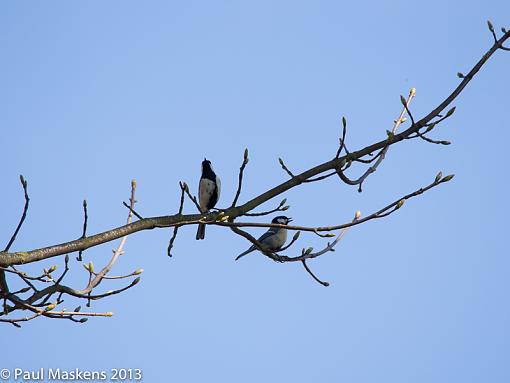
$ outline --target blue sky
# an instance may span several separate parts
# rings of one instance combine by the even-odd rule
[[[5,243],[17,222],[23,203],[18,174],[28,178],[31,203],[28,220],[12,250],[27,250],[73,239],[81,235],[83,198],[89,202],[89,233],[95,233],[124,224],[131,178],[138,180],[138,210],[145,216],[172,214],[178,209],[178,181],[184,180],[196,191],[202,157],[211,159],[224,184],[220,207],[232,201],[244,147],[251,149],[241,203],[287,178],[277,163],[281,156],[293,170],[300,171],[330,159],[336,151],[342,115],[349,120],[349,148],[358,149],[383,138],[400,111],[399,95],[417,87],[412,109],[418,118],[434,108],[458,83],[457,71],[466,73],[492,43],[485,20],[510,28],[510,4],[500,0],[488,2],[417,2],[389,1],[348,3],[331,1],[183,2],[150,1],[4,2],[0,6],[0,103],[2,196],[0,234]],[[181,229],[172,260],[165,256],[170,230],[156,230],[131,236],[114,274],[145,268],[141,284],[124,294],[96,303],[93,310],[115,312],[111,319],[94,319],[82,326],[65,321],[37,320],[18,328],[1,326],[3,349],[0,368],[143,368],[144,381],[307,382],[313,380],[359,382],[506,382],[510,381],[508,274],[510,267],[506,242],[509,186],[507,181],[509,53],[499,51],[457,100],[455,117],[434,131],[432,137],[453,141],[447,148],[414,141],[393,146],[379,170],[368,179],[362,194],[334,179],[294,189],[284,195],[292,207],[289,213],[298,224],[319,225],[347,222],[358,209],[365,215],[430,182],[438,171],[457,174],[454,181],[409,202],[393,216],[352,229],[336,250],[309,264],[318,275],[332,284],[328,289],[314,283],[298,264],[277,264],[256,253],[236,263],[232,260],[249,245],[225,229],[209,228],[206,242],[194,241],[195,227]],[[86,251],[85,258],[98,266],[108,259],[113,243]],[[85,282],[86,272],[76,264],[70,281],[78,288]],[[301,246],[321,246],[318,237],[302,235]],[[63,305],[69,309],[78,305],[70,300]],[[53,258],[45,266],[63,261]]]

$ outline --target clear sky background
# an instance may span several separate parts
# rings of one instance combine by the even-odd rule
[[[348,147],[356,150],[383,138],[401,109],[399,95],[418,88],[412,109],[418,118],[432,109],[458,84],[457,71],[466,73],[493,43],[485,21],[510,28],[510,4],[505,0],[485,1],[421,1],[342,2],[338,1],[183,1],[4,1],[0,6],[0,107],[1,241],[7,243],[24,205],[18,174],[26,176],[32,200],[28,220],[12,250],[26,250],[75,239],[82,234],[82,199],[89,202],[89,234],[123,225],[127,212],[121,203],[129,197],[131,178],[138,180],[137,209],[145,216],[174,214],[178,207],[180,179],[196,191],[203,157],[211,159],[224,184],[219,207],[231,203],[244,148],[251,149],[241,203],[288,178],[278,165],[280,155],[296,173],[330,159],[336,152],[343,114],[349,121]],[[2,341],[0,367],[84,369],[143,368],[145,382],[314,382],[510,382],[510,328],[508,234],[508,101],[510,53],[499,51],[457,100],[455,117],[434,131],[431,137],[453,141],[447,148],[413,140],[393,146],[379,170],[367,180],[362,194],[334,179],[297,188],[285,194],[292,207],[289,213],[299,225],[326,225],[347,222],[358,208],[365,215],[432,181],[438,171],[456,174],[455,180],[409,202],[394,216],[353,228],[335,251],[309,263],[315,272],[332,285],[327,289],[315,283],[298,264],[276,264],[256,252],[236,263],[233,258],[250,244],[222,228],[208,228],[206,242],[194,241],[195,227],[181,229],[171,260],[165,254],[171,232],[166,228],[129,236],[124,254],[113,274],[145,268],[141,284],[128,292],[94,304],[92,310],[115,312],[111,319],[92,319],[82,326],[66,321],[39,319],[19,328],[0,326]],[[114,243],[85,251],[85,259],[99,267],[109,256]],[[72,284],[80,289],[86,281],[86,271],[73,258]],[[291,256],[302,247],[322,245],[318,237],[304,234]],[[54,258],[34,269],[58,263],[62,269],[63,258]],[[101,286],[105,291],[122,285],[112,281]],[[64,304],[69,310],[79,304],[68,298]],[[263,207],[274,208],[281,198]],[[189,202],[185,212],[195,212]]]

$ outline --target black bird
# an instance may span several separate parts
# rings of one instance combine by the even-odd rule
[[[211,162],[205,158],[202,164],[202,173],[199,184],[199,189],[198,194],[201,213],[206,213],[215,206],[219,199],[221,190],[221,182],[219,178],[212,169]],[[199,224],[196,236],[196,240],[205,239],[205,232],[206,224]]]

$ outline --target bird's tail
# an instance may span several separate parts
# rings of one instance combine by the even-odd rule
[[[196,240],[202,240],[205,238],[205,234],[206,226],[205,224],[199,224],[198,227],[196,235]]]
[[[235,260],[236,261],[238,260],[249,253],[255,250],[255,248],[251,248],[247,250],[236,257]]]

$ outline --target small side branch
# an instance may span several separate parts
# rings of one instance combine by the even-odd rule
[[[243,215],[253,217],[260,216],[264,216],[275,213],[276,212],[283,211],[281,212],[288,210],[290,207],[290,205],[284,205],[287,201],[286,197],[285,199],[284,199],[280,202],[279,206],[271,210],[266,211],[257,213],[246,213]]]
[[[91,280],[86,288],[84,292],[86,294],[90,293],[94,288],[100,284],[104,276],[109,272],[120,256],[123,252],[123,248],[127,239],[127,235],[122,237],[121,241],[118,247],[114,250],[114,254],[106,266],[97,274]],[[133,178],[131,185],[130,210],[127,219],[127,224],[131,223],[132,218],[133,214],[132,212],[135,202],[136,182]],[[93,269],[90,263],[90,270],[91,276],[93,273]]]
[[[29,207],[29,203],[30,199],[28,195],[27,186],[28,185],[26,180],[24,179],[23,175],[20,175],[20,181],[24,191],[25,204],[21,218],[11,238],[6,246],[3,251],[3,252],[7,252],[9,251],[17,236],[26,218],[27,212]]]
[[[350,185],[359,185],[358,191],[361,192],[363,183],[368,177],[368,176],[376,171],[378,167],[384,159],[390,145],[389,146],[389,142],[377,155],[377,159],[374,165],[370,166],[365,172],[362,176],[355,180],[351,180],[343,174],[341,168],[337,169],[338,174],[342,181]],[[416,89],[412,88],[408,96],[407,100],[402,101],[404,105],[399,117],[395,121],[392,130],[388,134],[388,139],[392,139],[396,133],[399,126],[405,121],[404,116],[409,107],[412,100],[416,94]]]
[[[85,199],[83,202],[84,217],[83,232],[81,238],[82,239],[86,238],[86,234],[88,218],[87,209],[87,202]],[[77,261],[82,261],[82,254],[84,250],[80,250],[77,259]]]
[[[184,182],[183,184],[186,185],[185,192],[186,194],[189,198],[194,204],[199,212],[201,213],[200,205],[199,204],[196,197],[191,195],[190,190],[189,192],[189,187],[186,186],[188,185]]]
[[[285,164],[282,158],[279,158],[279,162],[282,168],[291,178],[295,178],[295,176],[288,168]]]
[[[310,274],[312,278],[320,284],[326,287],[328,287],[330,284],[328,282],[320,280],[311,270],[308,266],[305,259],[304,261],[303,259],[302,263],[306,271]]]
[[[23,188],[25,201],[23,212],[19,222],[14,232],[6,246],[3,251],[8,252],[15,240],[25,220],[28,211],[30,198],[29,199],[27,188],[28,184],[26,180],[24,179],[23,175],[20,175],[20,182]],[[4,295],[9,293],[9,289],[4,270],[0,270],[0,294]]]
[[[123,201],[123,205],[131,211],[138,219],[143,220],[144,218],[138,213],[133,209],[132,209],[130,205]]]
[[[179,182],[179,185],[181,189],[180,204],[178,212],[178,215],[182,215],[184,204],[184,196],[186,192],[188,189],[188,185],[184,182]],[[171,251],[174,245],[174,242],[177,236],[178,232],[178,230],[180,226],[176,225],[174,228],[173,233],[168,245],[167,252],[168,257],[172,257]]]
[[[349,154],[349,152],[346,147],[345,144],[346,135],[347,131],[347,125],[346,118],[344,117],[342,117],[342,125],[343,127],[342,136],[340,139],[340,145],[337,151],[335,158],[338,159],[340,156],[343,149],[345,149],[346,154]]]
[[[243,177],[244,170],[249,161],[248,155],[249,153],[247,147],[244,152],[244,155],[242,164],[240,167],[238,179],[238,187],[233,201],[231,205],[231,207],[235,207],[239,199],[242,187]]]

